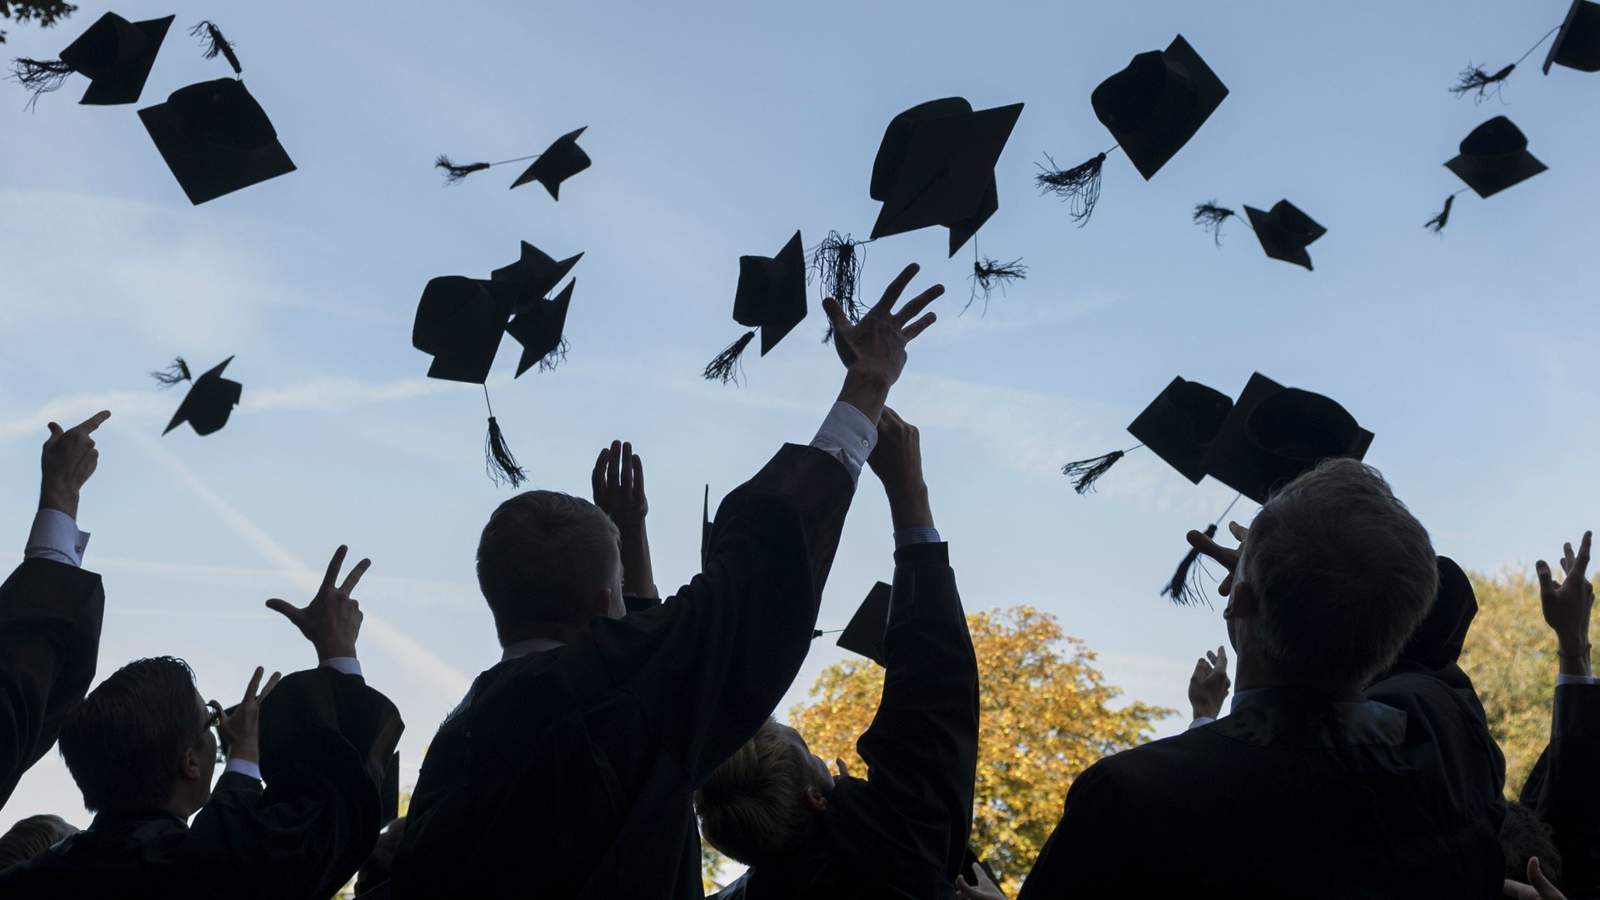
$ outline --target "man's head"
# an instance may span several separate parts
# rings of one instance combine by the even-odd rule
[[[1390,665],[1433,602],[1438,588],[1437,561],[1427,532],[1394,495],[1378,471],[1355,460],[1326,461],[1273,494],[1252,523],[1235,572],[1227,613],[1230,636],[1240,654],[1241,674],[1249,663],[1266,683],[1305,686],[1333,692],[1359,690],[1373,675]]]
[[[159,657],[132,661],[99,684],[66,718],[59,737],[59,750],[84,798],[85,807],[91,812],[166,811],[187,818],[207,801],[217,757],[217,740],[207,726],[211,714],[196,688],[192,671],[182,659]]]
[[[620,619],[625,613],[621,587],[622,573],[618,529],[605,513],[588,501],[553,491],[527,491],[499,505],[483,530],[476,557],[479,586],[493,614],[502,644],[537,635],[555,635],[581,628],[597,615]]]
[[[0,872],[14,865],[19,865],[32,859],[63,839],[75,833],[79,830],[56,815],[33,815],[20,820],[0,838]]]
[[[794,729],[770,719],[737,752],[714,771],[694,794],[702,837],[724,854],[749,866],[780,858],[811,831],[816,815],[825,809],[834,780],[825,763],[811,752],[802,736]]]

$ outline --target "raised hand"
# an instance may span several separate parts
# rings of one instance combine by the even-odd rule
[[[259,704],[278,683],[281,677],[280,673],[274,672],[257,694],[265,670],[258,666],[247,686],[242,702],[229,715],[217,701],[211,701],[207,704],[212,708],[221,745],[226,749],[228,758],[259,763]]]
[[[362,559],[339,586],[335,585],[347,553],[347,546],[340,546],[331,559],[323,581],[315,597],[304,607],[296,607],[281,599],[275,598],[266,601],[266,606],[284,616],[299,629],[316,650],[320,662],[334,657],[355,657],[357,640],[363,618],[359,603],[350,595],[370,565],[370,559]]]
[[[856,323],[851,323],[834,297],[825,299],[822,305],[834,332],[835,348],[847,369],[846,387],[839,398],[851,403],[876,423],[889,389],[900,377],[906,361],[906,345],[937,320],[935,313],[919,314],[945,291],[942,285],[933,285],[909,301],[897,312],[892,309],[920,266],[910,264],[889,284],[880,300]]]
[[[1189,544],[1203,555],[1222,565],[1227,573],[1218,586],[1218,593],[1227,597],[1231,591],[1235,570],[1245,541],[1248,535],[1248,529],[1230,520],[1228,527],[1230,533],[1241,545],[1235,548],[1223,547],[1203,532],[1190,530],[1186,536]]]
[[[1593,587],[1586,576],[1590,557],[1592,532],[1585,532],[1575,554],[1571,543],[1565,543],[1561,560],[1563,579],[1560,583],[1554,581],[1548,564],[1543,559],[1536,562],[1536,571],[1539,579],[1542,611],[1546,622],[1556,634],[1562,672],[1585,675],[1590,673],[1588,632],[1594,597]]]
[[[594,503],[622,529],[642,522],[648,513],[648,504],[645,492],[642,458],[633,453],[631,443],[614,440],[610,446],[601,450],[594,467],[591,478]]]
[[[867,463],[883,484],[888,498],[894,529],[934,527],[923,473],[919,430],[899,416],[894,410],[886,406],[878,423],[878,440]]]
[[[1227,656],[1225,647],[1219,646],[1215,652],[1207,651],[1204,658],[1198,659],[1188,687],[1188,697],[1192,707],[1193,719],[1204,717],[1214,719],[1218,717],[1222,704],[1232,684],[1227,673]]]
[[[97,469],[98,452],[91,434],[112,415],[109,411],[100,411],[80,424],[64,430],[55,422],[47,423],[50,434],[43,446],[41,456],[41,486],[39,508],[58,510],[73,518],[77,518],[81,489]]]

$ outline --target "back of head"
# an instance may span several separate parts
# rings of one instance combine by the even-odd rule
[[[355,884],[355,893],[357,897],[367,893],[379,885],[388,882],[391,876],[394,857],[403,839],[406,825],[406,816],[400,816],[392,821],[384,828],[367,860],[358,871]]]
[[[132,661],[108,677],[69,713],[59,736],[59,751],[83,795],[85,807],[91,812],[159,809],[165,804],[177,780],[182,753],[194,746],[204,731],[193,674],[186,662],[170,656]]]
[[[1277,682],[1339,692],[1358,689],[1391,663],[1430,608],[1438,589],[1437,560],[1426,530],[1396,497],[1378,471],[1352,459],[1328,460],[1274,493],[1252,523],[1240,564],[1241,582],[1248,585],[1257,606],[1251,635],[1265,664]]]
[[[69,835],[79,830],[56,815],[35,815],[20,820],[0,838],[0,870],[29,861]]]
[[[1541,869],[1547,878],[1558,885],[1562,882],[1563,862],[1560,852],[1555,846],[1550,826],[1538,818],[1532,809],[1517,802],[1508,802],[1499,833],[1499,840],[1504,856],[1505,878],[1526,882],[1529,858],[1537,856]]]
[[[746,743],[708,777],[697,790],[694,799],[703,838],[728,857],[750,866],[777,859],[811,828],[813,814],[805,801],[805,790],[809,783],[808,768],[799,748],[782,734],[774,720],[770,719]]]
[[[620,571],[619,533],[609,517],[595,505],[579,498],[552,491],[528,491],[506,501],[498,507],[483,530],[477,552],[477,573],[481,590],[490,607],[502,640],[516,627],[537,624],[581,625],[597,613],[594,600],[598,593],[617,584]]]

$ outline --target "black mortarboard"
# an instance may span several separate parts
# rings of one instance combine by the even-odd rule
[[[837,640],[837,646],[866,657],[884,666],[884,644],[891,607],[892,595],[892,586],[882,582],[877,582],[863,601]]]
[[[1586,0],[1574,0],[1572,5],[1552,44],[1543,67],[1543,73],[1548,74],[1552,65],[1559,65],[1586,72],[1600,71],[1600,4]]]
[[[109,105],[133,103],[138,100],[174,16],[131,23],[117,14],[107,12],[59,54],[60,59],[75,71],[88,77],[91,82],[80,102],[92,105]]]
[[[388,823],[399,817],[400,783],[400,754],[397,749],[390,756],[385,765],[382,793],[380,797],[381,805],[381,822]]]
[[[523,287],[525,298],[540,299],[547,297],[574,267],[584,254],[581,252],[569,258],[557,261],[527,241],[522,241],[519,261],[494,270],[490,278],[495,281],[515,283]]]
[[[192,203],[196,205],[289,172],[296,168],[279,141],[269,118],[241,81],[233,78],[223,78],[187,86],[172,93],[165,103],[139,110],[139,114],[162,156]]]
[[[703,574],[709,559],[709,553],[712,530],[712,521],[709,511],[709,484],[706,484],[703,499],[703,520],[701,530],[701,545],[700,549],[701,563],[701,570]]]
[[[1230,92],[1180,33],[1164,51],[1151,51],[1135,55],[1128,65],[1102,82],[1092,93],[1091,100],[1096,115],[1144,178],[1151,179],[1197,132]]]
[[[1280,200],[1267,212],[1245,205],[1244,209],[1266,255],[1271,258],[1299,265],[1312,271],[1312,262],[1306,248],[1325,234],[1327,230],[1287,200]]]
[[[1342,406],[1327,397],[1299,389],[1285,387],[1258,373],[1252,376],[1213,441],[1206,467],[1207,473],[1256,502],[1264,504],[1270,493],[1328,458],[1363,458],[1373,438]]]
[[[233,408],[239,403],[243,386],[238,382],[222,377],[223,371],[234,358],[230,356],[218,365],[193,379],[191,387],[163,433],[168,433],[186,421],[198,435],[205,436],[220,430],[227,422]],[[179,359],[173,365],[182,367],[182,377],[175,380],[189,380],[187,366]]]
[[[759,329],[761,337],[761,355],[765,356],[807,315],[806,284],[807,267],[800,231],[796,232],[775,257],[741,256],[733,313],[734,321],[753,329],[724,350],[705,368],[704,378],[725,381],[733,380],[739,357]]]
[[[566,342],[563,336],[563,331],[576,279],[568,282],[558,295],[552,300],[536,298],[525,305],[519,305],[518,312],[505,328],[523,347],[516,373],[516,378],[537,364],[543,369],[553,368],[557,361],[565,355]]]
[[[937,225],[949,227],[949,253],[952,257],[999,207],[993,170],[1023,107],[1020,103],[975,112],[965,98],[954,97],[927,102],[900,113],[889,124],[874,162],[869,195],[884,204],[870,236],[874,239]]]
[[[1198,484],[1204,476],[1206,459],[1212,442],[1233,406],[1233,400],[1221,392],[1200,383],[1176,377],[1128,427],[1128,431],[1145,446],[1192,482]]]
[[[530,181],[537,181],[545,187],[553,199],[559,200],[559,189],[561,182],[586,169],[592,164],[590,157],[578,146],[577,139],[586,130],[584,126],[559,138],[543,153],[530,164],[510,187],[514,189]]]
[[[1480,196],[1486,198],[1544,171],[1548,168],[1527,150],[1527,139],[1523,132],[1505,116],[1497,116],[1478,126],[1460,144],[1458,155],[1444,164]]]
[[[487,379],[501,340],[513,311],[515,286],[497,282],[460,276],[444,276],[430,279],[418,304],[413,331],[413,347],[434,356],[427,377],[482,385]]]

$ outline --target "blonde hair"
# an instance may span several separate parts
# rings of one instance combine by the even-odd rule
[[[778,857],[811,827],[812,813],[805,800],[805,792],[810,783],[808,768],[799,748],[787,739],[774,719],[769,718],[749,741],[713,772],[694,793],[702,837],[719,851],[742,864],[755,865]]]

